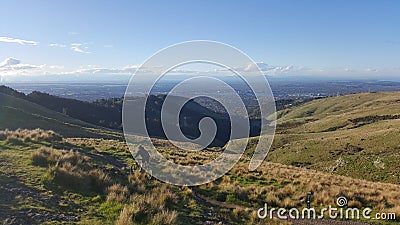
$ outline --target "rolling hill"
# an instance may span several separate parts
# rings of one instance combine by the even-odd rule
[[[374,181],[385,182],[400,184],[400,174],[399,170],[400,160],[400,93],[396,92],[388,92],[386,93],[363,93],[315,100],[299,106],[285,109],[278,112],[277,131],[272,149],[268,157],[269,161],[307,168],[315,169],[326,172]]]
[[[11,95],[0,93],[0,129],[4,130],[6,129],[13,130],[21,128],[22,129],[34,129],[39,128],[47,130],[53,130],[67,137],[99,137],[120,136],[118,133],[78,120],[58,112],[53,111],[49,109],[19,97],[15,97],[15,95]]]

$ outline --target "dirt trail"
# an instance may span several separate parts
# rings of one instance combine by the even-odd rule
[[[60,202],[65,202],[69,204],[74,204],[66,200],[61,198],[56,195],[52,196],[46,196],[44,193],[20,183],[16,178],[9,178],[8,182],[0,185],[0,224],[10,225],[13,224],[38,224],[51,221],[68,222],[72,223],[79,221],[78,217],[55,211],[54,210]],[[42,207],[36,208],[22,207],[19,209],[15,209],[17,203],[16,199],[23,201],[31,201],[34,205]],[[44,207],[49,210],[40,209]]]

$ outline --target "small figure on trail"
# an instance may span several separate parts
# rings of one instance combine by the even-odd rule
[[[150,160],[150,156],[148,152],[140,145],[139,144],[138,150],[135,156],[134,157],[137,161],[138,157],[139,156],[140,156],[142,164],[142,166],[144,166],[145,167],[149,165]]]

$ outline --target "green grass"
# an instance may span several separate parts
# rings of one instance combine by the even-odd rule
[[[303,168],[316,169],[321,171],[379,182],[386,182],[400,184],[400,172],[397,167],[400,163],[400,157],[399,153],[400,147],[399,139],[400,135],[400,119],[385,119],[385,117],[396,117],[400,115],[400,93],[363,93],[351,95],[315,100],[297,107],[286,109],[278,112],[279,117],[277,131],[273,145],[267,158],[268,161],[303,167]],[[367,120],[376,116],[377,120]],[[341,165],[338,161],[342,161]]]

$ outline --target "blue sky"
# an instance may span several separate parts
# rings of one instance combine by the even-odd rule
[[[0,75],[37,74],[71,74],[99,72],[103,69],[116,71],[131,71],[155,52],[170,45],[183,41],[203,39],[223,42],[236,47],[245,52],[262,66],[268,64],[267,68],[275,68],[273,75],[283,75],[350,76],[400,76],[400,1],[335,1],[313,1],[309,0],[297,1],[116,1],[13,1],[1,1],[0,16]]]

